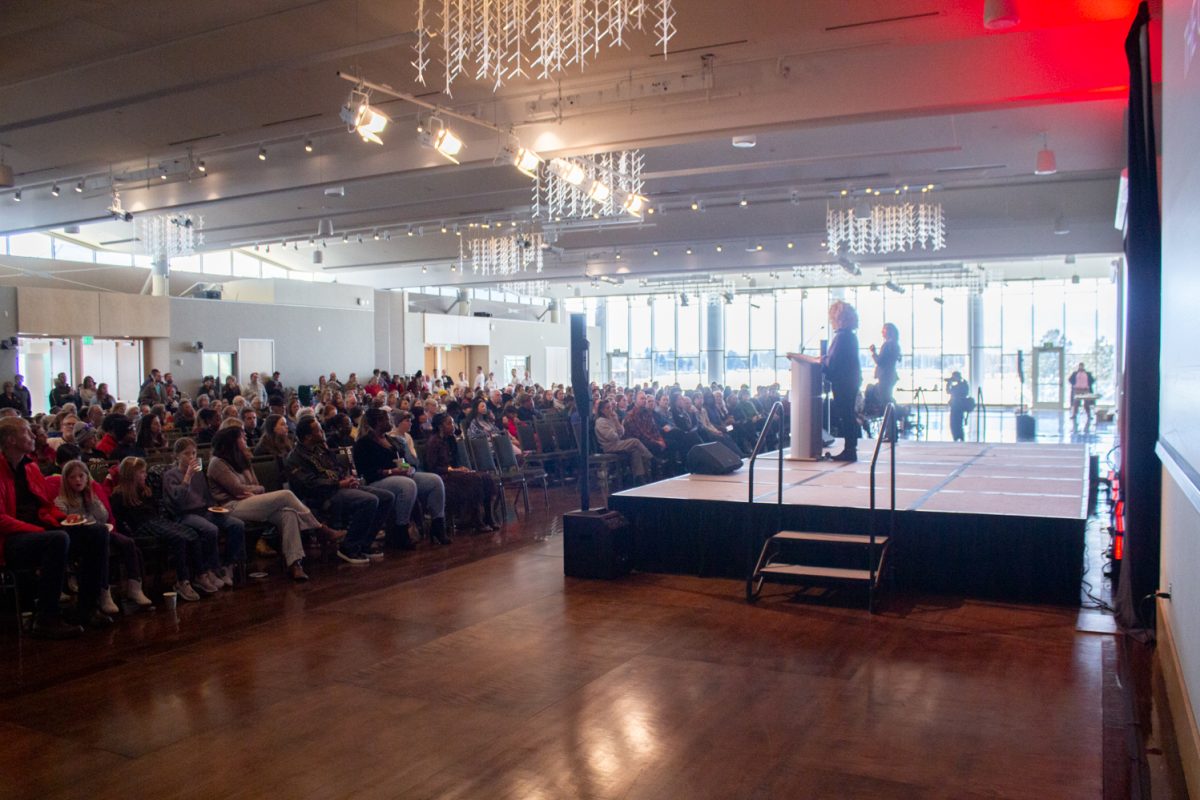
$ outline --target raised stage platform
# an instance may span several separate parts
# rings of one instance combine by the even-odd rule
[[[1087,453],[1085,445],[936,443],[900,441],[896,446],[896,534],[890,555],[896,585],[913,590],[1013,600],[1075,604],[1079,602],[1088,496]],[[762,454],[756,464],[754,508],[748,504],[748,468],[723,476],[686,475],[615,493],[608,504],[628,517],[633,529],[633,568],[642,571],[737,577],[745,576],[748,530],[762,535],[776,532],[777,455]],[[859,444],[864,460],[855,464],[784,460],[782,525],[784,529],[867,534],[872,523],[869,507],[869,458],[874,443],[866,439]],[[889,454],[885,444],[877,469],[877,533],[887,533]]]

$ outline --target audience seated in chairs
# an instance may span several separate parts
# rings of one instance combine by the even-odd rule
[[[229,513],[209,510],[217,506],[212,496],[199,459],[195,442],[186,436],[175,441],[173,449],[174,465],[162,475],[163,503],[180,523],[198,531],[203,539],[217,541],[218,533],[224,533],[226,542],[225,555],[220,561],[221,566],[213,572],[213,578],[225,587],[231,587],[244,577],[246,559],[245,522]]]
[[[268,416],[263,426],[263,434],[253,449],[254,457],[273,456],[283,460],[295,446],[285,417],[274,413]]]
[[[64,515],[54,506],[43,475],[31,457],[36,443],[29,422],[19,418],[7,417],[0,420],[0,536],[0,565],[16,570],[38,572],[38,596],[31,635],[40,638],[69,638],[83,633],[79,623],[93,628],[111,625],[113,619],[98,609],[108,570],[108,531],[101,525],[79,525],[63,528]],[[65,622],[58,602],[70,559],[78,561],[79,590],[73,624]]]
[[[494,531],[498,526],[494,517],[493,507],[498,490],[498,485],[493,475],[473,471],[468,465],[461,462],[455,434],[454,419],[447,414],[439,414],[434,419],[435,433],[427,438],[424,459],[425,468],[443,478],[448,505],[457,519],[466,519],[467,523],[484,532]]]
[[[631,470],[636,484],[645,483],[653,456],[640,440],[627,436],[624,428],[617,416],[615,408],[610,400],[601,400],[598,406],[595,428],[596,437],[603,452],[611,454],[624,454],[629,456]]]
[[[389,537],[395,539],[401,547],[412,547],[407,530],[408,516],[401,516],[405,505],[411,512],[413,496],[419,500],[423,509],[431,515],[430,538],[439,544],[450,544],[445,528],[445,514],[446,492],[442,478],[430,472],[419,471],[419,460],[403,438],[393,438],[387,434],[391,426],[388,413],[381,408],[367,409],[360,425],[360,434],[353,448],[353,457],[358,473],[370,488],[378,488],[392,493],[395,498],[396,508]],[[411,413],[400,412],[398,431],[404,437],[411,422]]]
[[[284,560],[292,580],[301,582],[309,580],[303,565],[304,553],[301,531],[312,530],[329,541],[338,541],[345,534],[325,526],[290,490],[266,491],[256,478],[251,467],[251,455],[245,443],[244,432],[240,426],[219,430],[213,440],[212,457],[206,474],[213,499],[223,507],[229,508],[233,516],[245,522],[269,522],[280,532]]]
[[[124,593],[126,598],[141,610],[153,609],[153,604],[143,591],[144,562],[141,552],[133,539],[116,530],[110,505],[107,492],[102,485],[93,481],[86,465],[78,459],[63,460],[62,475],[46,478],[47,489],[58,491],[53,503],[67,517],[75,515],[111,528],[108,535],[109,543],[125,570]],[[112,615],[120,612],[113,598],[107,574],[105,576],[100,605],[101,612]],[[78,450],[71,445],[65,445],[57,451],[62,458],[72,455],[71,450]]]
[[[370,546],[379,527],[377,515],[383,515],[402,501],[400,497],[382,489],[366,487],[341,464],[327,445],[323,428],[314,418],[306,417],[297,424],[298,443],[284,462],[290,487],[304,504],[329,520],[347,521],[347,532],[337,551],[338,557],[351,565],[364,566],[370,564]],[[415,485],[408,497],[407,509],[404,518],[406,524],[415,496]]]
[[[111,500],[116,517],[116,523],[123,533],[134,538],[161,540],[169,551],[176,576],[174,591],[182,601],[195,601],[200,599],[193,584],[205,594],[215,594],[221,585],[215,578],[214,572],[219,566],[215,531],[201,531],[168,518],[161,505],[146,482],[147,464],[141,457],[129,456],[121,461],[118,473],[118,483],[112,494]]]

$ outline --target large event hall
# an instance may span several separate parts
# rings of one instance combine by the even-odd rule
[[[1200,798],[1200,422],[1200,351],[1191,341],[1200,287],[1200,0],[240,0],[6,0],[0,3],[0,746],[0,798]]]

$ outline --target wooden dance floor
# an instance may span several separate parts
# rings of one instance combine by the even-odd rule
[[[1114,640],[1084,618],[1110,619],[1062,606],[1027,606],[909,595],[872,616],[857,608],[817,607],[775,595],[748,606],[741,581],[640,573],[616,582],[564,578],[560,515],[577,501],[572,489],[555,489],[550,513],[540,507],[495,535],[458,536],[450,547],[423,546],[366,568],[313,563],[309,585],[291,585],[269,561],[269,580],[166,612],[130,616],[112,629],[69,642],[16,641],[8,617],[0,618],[0,792],[4,800],[99,798],[320,798],[445,798],[449,800],[823,798],[1008,798],[1098,798],[1107,764],[1129,764],[1126,752],[1108,753],[1109,730],[1125,730],[1110,718]]]
[[[897,581],[912,588],[1009,599],[1078,603],[1088,493],[1086,446],[1071,444],[932,443],[903,441],[896,444]],[[745,533],[749,520],[749,469],[744,467],[726,476],[686,475],[615,493],[609,504],[632,520],[635,539],[635,567],[643,570],[734,577],[745,572]],[[873,442],[861,442],[859,463],[784,461],[782,502],[785,528],[865,534],[872,524],[869,508],[869,460]],[[753,523],[760,532],[774,524],[778,461],[774,453],[762,455],[755,467]],[[877,469],[877,508],[888,509],[890,452],[882,449]],[[877,532],[885,533],[886,515],[876,515]]]

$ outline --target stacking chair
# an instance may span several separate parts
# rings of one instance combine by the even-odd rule
[[[455,438],[459,465],[471,468],[480,469],[472,457],[472,454],[464,436],[459,436]]]
[[[548,458],[541,453],[538,445],[537,436],[533,425],[527,422],[517,422],[517,432],[519,444],[522,450],[525,464],[531,466],[538,466],[545,469]]]
[[[507,520],[507,497],[504,490],[510,486],[517,486],[519,492],[528,490],[524,488],[525,480],[524,475],[520,473],[506,475],[502,473],[496,463],[491,450],[491,444],[487,438],[477,437],[469,439],[469,445],[476,471],[492,473],[500,483],[501,514],[503,519]],[[526,494],[526,508],[528,513],[528,502]],[[516,508],[514,504],[514,515],[516,515]]]
[[[12,593],[15,617],[17,622],[18,640],[24,632],[24,620],[20,600],[20,582],[16,572],[8,568],[0,567],[0,593]]]
[[[545,469],[539,466],[533,467],[521,467],[516,456],[512,441],[507,434],[502,433],[493,436],[493,445],[502,480],[507,479],[511,476],[520,476],[520,488],[527,516],[530,511],[528,484],[532,482],[540,482],[543,489],[545,506],[549,511],[548,494],[548,477]]]
[[[568,466],[573,453],[568,449],[564,449],[557,441],[554,423],[543,421],[536,421],[534,425],[537,436],[537,441],[541,455],[549,463],[554,465],[561,479],[565,481]]]

